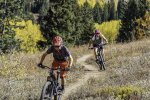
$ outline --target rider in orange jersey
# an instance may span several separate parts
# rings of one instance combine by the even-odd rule
[[[61,37],[59,36],[55,36],[57,37],[54,37],[52,42],[52,46],[50,46],[48,50],[42,55],[40,62],[38,65],[39,66],[43,67],[42,66],[42,64],[44,60],[47,55],[52,53],[53,55],[54,61],[53,59],[52,68],[57,69],[58,65],[59,66],[63,69],[67,69],[71,67],[73,63],[73,58],[70,52],[67,47],[66,48],[63,44],[62,46],[63,41]],[[67,76],[67,71],[63,71],[59,74],[62,74],[60,75],[61,79],[62,91],[64,91],[65,80],[66,74]]]

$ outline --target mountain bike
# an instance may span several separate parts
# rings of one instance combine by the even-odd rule
[[[106,70],[105,65],[104,55],[103,50],[103,46],[107,44],[107,43],[103,44],[98,44],[100,45],[96,48],[98,48],[96,58],[97,58],[96,62],[99,66],[100,70]]]
[[[43,87],[41,94],[40,100],[61,100],[62,93],[61,89],[60,76],[61,71],[69,71],[69,69],[61,69],[60,66],[56,69],[50,68],[46,66],[42,65],[44,68],[50,69],[49,72],[49,77],[48,75],[47,80],[44,86]],[[57,72],[57,78],[54,72],[55,69]]]
[[[103,46],[107,44],[108,43],[103,43],[105,44],[98,44],[100,45],[96,48],[98,48],[96,57],[97,59],[96,58],[96,63],[97,63],[101,71],[102,70],[106,70],[105,65],[105,63],[103,51]],[[94,48],[89,48],[92,49]]]

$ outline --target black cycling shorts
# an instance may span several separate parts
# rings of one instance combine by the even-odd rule
[[[93,44],[94,49],[95,48],[99,46],[98,44]],[[101,46],[100,49],[103,49],[103,46]]]

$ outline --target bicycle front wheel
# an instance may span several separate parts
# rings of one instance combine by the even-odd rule
[[[47,81],[43,87],[41,94],[40,100],[52,100],[53,92],[53,86],[49,80],[48,83]]]
[[[104,55],[102,50],[99,50],[98,53],[98,57],[100,70],[105,70],[106,69],[105,66],[104,59]]]

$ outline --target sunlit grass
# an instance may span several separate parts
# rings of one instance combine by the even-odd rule
[[[149,94],[150,90],[150,81],[149,77],[150,71],[149,73],[150,67],[150,40],[148,39],[144,39],[146,40],[137,41],[129,43],[121,44],[112,44],[105,47],[105,51],[106,65],[107,70],[105,71],[106,75],[105,77],[93,78],[92,78],[88,81],[86,85],[82,86],[82,88],[77,91],[74,95],[69,96],[69,100],[77,100],[75,99],[82,100],[86,99],[97,100],[110,100],[108,99],[115,100],[129,100],[131,99],[136,100],[135,98],[137,98],[137,100],[142,100],[140,99],[147,100],[150,98]],[[95,60],[94,55],[93,57],[87,60],[86,62],[93,65],[98,67],[98,66],[95,62]]]
[[[46,79],[48,75],[48,70],[46,69],[41,69],[37,67],[38,62],[39,63],[41,56],[42,55],[44,51],[40,52],[38,52],[34,54],[32,54],[20,52],[19,53],[15,52],[11,54],[4,54],[0,56],[0,90],[0,96],[2,100],[5,98],[6,98],[9,100],[28,100],[29,98],[32,99],[39,99],[40,94],[42,87],[46,81]],[[85,52],[85,50],[88,50],[87,46],[81,46],[79,47],[72,47],[68,48],[70,49],[74,59],[74,63],[72,67],[72,70],[69,72],[67,80],[67,85],[71,83],[76,81],[83,73],[84,75],[83,68],[83,67],[78,64],[78,66],[76,60],[76,59],[80,57],[85,54],[89,53],[89,51]],[[48,55],[43,63],[44,65],[51,66],[51,64],[53,60],[52,55]]]

